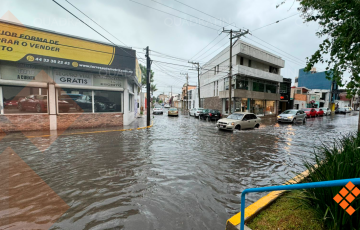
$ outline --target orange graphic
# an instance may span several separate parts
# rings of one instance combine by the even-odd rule
[[[344,188],[340,190],[339,194],[336,195],[333,199],[350,215],[352,215],[355,211],[355,209],[350,205],[360,193],[360,190],[351,182],[349,182]]]
[[[0,156],[0,229],[35,229],[48,230],[70,207],[50,188],[48,184],[39,177],[11,148],[7,148]]]

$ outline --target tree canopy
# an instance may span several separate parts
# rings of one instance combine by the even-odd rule
[[[141,73],[142,71],[141,84],[142,86],[146,86],[146,80],[147,72],[147,68],[141,64],[138,65],[140,65]],[[157,89],[156,84],[153,84],[154,80],[154,76],[155,74],[151,69],[150,71],[150,90],[152,94],[156,91],[157,91]]]
[[[360,79],[359,75],[360,71],[360,1],[356,0],[298,0],[300,4],[299,10],[305,22],[316,22],[321,26],[316,35],[324,38],[323,42],[319,45],[319,49],[315,51],[313,55],[307,59],[307,63],[305,71],[310,71],[313,66],[318,63],[326,63],[327,76],[329,80],[332,72],[332,78],[340,86],[346,86],[349,96],[356,94],[360,86]],[[350,80],[344,84],[344,73],[350,73]],[[286,2],[286,0],[277,5],[279,6]]]

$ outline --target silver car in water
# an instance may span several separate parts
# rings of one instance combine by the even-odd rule
[[[279,123],[282,122],[288,122],[293,123],[300,122],[305,123],[306,121],[306,114],[305,112],[301,110],[291,109],[292,110],[287,110],[282,113],[278,116],[277,115],[277,120]]]

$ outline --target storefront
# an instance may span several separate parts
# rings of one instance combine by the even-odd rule
[[[0,22],[1,26],[8,31],[19,31],[25,34],[35,34],[42,37],[28,37],[32,41],[28,41],[20,34],[10,37],[3,34],[4,39],[13,39],[25,45],[11,47],[15,53],[0,50],[0,130],[5,131],[42,130],[61,130],[71,128],[83,128],[121,126],[129,124],[136,119],[138,111],[139,91],[141,74],[136,58],[135,51],[128,48],[115,47],[105,44],[53,33],[32,28]],[[41,44],[48,37],[59,41],[52,42],[52,46],[59,47],[57,51],[40,49]],[[72,43],[78,46],[69,48]]]

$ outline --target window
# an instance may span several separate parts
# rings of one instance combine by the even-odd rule
[[[58,112],[61,113],[77,113],[88,112],[92,112],[92,91],[90,90],[74,89],[59,89],[58,98]]]
[[[266,84],[266,92],[269,93],[276,93],[277,88],[276,85],[272,85]]]
[[[224,81],[224,88],[225,90],[229,90],[229,78],[225,78]]]
[[[248,90],[248,81],[240,78],[238,76],[236,79],[236,86],[235,84],[236,89],[243,89]]]
[[[25,87],[3,86],[3,94],[4,112],[5,114],[30,113],[48,113],[48,100],[47,96],[48,92],[46,88]]]
[[[115,91],[94,91],[94,109],[95,113],[98,112],[104,113],[105,112],[121,112],[122,110],[122,105],[121,92]],[[133,95],[129,94],[129,98],[132,97],[131,102],[132,108],[131,112],[136,107],[135,104],[136,103],[133,98]]]
[[[240,57],[240,65],[243,65],[244,59],[243,57]]]
[[[288,89],[288,85],[283,83],[280,83],[280,93],[286,94],[288,90],[286,89]]]
[[[217,73],[219,73],[219,65],[217,65]]]
[[[216,82],[214,82],[214,96],[216,96]]]
[[[252,67],[252,61],[250,59],[248,62],[248,67]]]
[[[129,94],[129,110],[130,112],[133,111],[133,95]]]
[[[269,67],[269,72],[272,73],[277,74],[278,72],[278,68],[277,68],[270,66]]]
[[[58,109],[59,113],[77,113],[84,112],[91,113],[94,111],[95,113],[100,112],[102,113],[107,112],[122,112],[121,92],[107,91],[97,91],[77,89],[59,89],[58,105]],[[93,103],[93,98],[95,99]],[[93,94],[94,92],[94,98]]]
[[[201,98],[200,101],[200,106],[199,104],[200,107],[204,107],[204,98]]]
[[[259,82],[253,82],[253,91],[262,92],[264,92],[264,88],[265,88],[264,84]]]
[[[218,96],[219,95],[218,90],[218,81],[216,81],[216,95]]]
[[[214,68],[214,75],[216,75],[216,65]]]
[[[301,94],[301,90],[297,90],[296,94]]]
[[[266,104],[265,115],[275,114],[275,103],[277,102],[273,101],[266,101]]]

